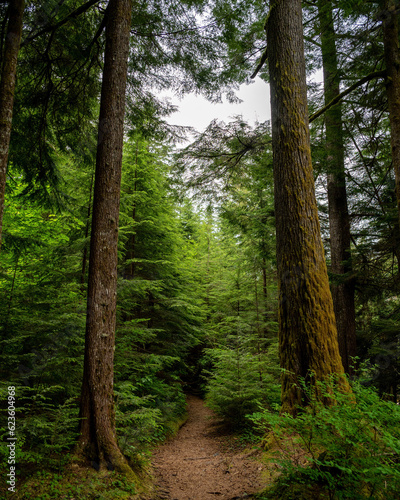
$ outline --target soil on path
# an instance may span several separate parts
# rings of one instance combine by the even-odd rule
[[[154,475],[156,479],[156,491],[152,500],[168,499],[173,500],[231,500],[239,498],[251,498],[252,494],[262,489],[266,482],[261,476],[263,467],[261,463],[256,460],[258,452],[254,450],[249,453],[232,446],[232,440],[220,433],[217,419],[211,410],[205,407],[202,400],[194,396],[188,396],[188,420],[181,428],[175,438],[161,446],[154,454],[153,459]]]

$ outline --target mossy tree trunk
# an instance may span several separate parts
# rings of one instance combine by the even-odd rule
[[[4,51],[1,55],[0,103],[0,247],[1,249],[2,228],[7,168],[10,138],[12,125],[13,107],[17,68],[17,62],[22,32],[22,23],[25,4],[24,0],[10,0],[8,8],[8,22],[4,47]]]
[[[400,226],[400,58],[399,45],[398,14],[396,10],[396,4],[395,0],[381,0],[380,4],[382,9],[381,15],[382,19],[385,64],[387,72],[387,81],[386,85],[388,101],[390,126],[391,128],[391,143],[392,163],[395,175],[395,183],[399,228]]]
[[[85,347],[84,372],[81,401],[81,434],[79,443],[81,451],[101,468],[108,466],[127,473],[132,473],[117,444],[114,417],[113,384],[113,371],[116,313],[117,253],[119,210],[126,82],[132,7],[132,0],[110,0],[107,12],[106,39],[105,56],[101,97],[95,179],[89,265],[87,316]]]
[[[301,0],[276,0],[272,2],[266,26],[267,34],[269,69],[271,88],[272,127],[278,276],[279,288],[279,338],[281,366],[284,370],[282,377],[282,411],[295,414],[297,405],[304,405],[302,393],[297,384],[299,377],[307,377],[314,371],[315,380],[323,380],[331,374],[343,374],[343,367],[339,353],[336,326],[319,224],[311,159],[306,87]]]
[[[339,349],[343,365],[346,373],[352,373],[352,358],[356,356],[356,342],[354,286],[354,280],[352,276],[350,224],[347,201],[344,159],[344,147],[342,127],[342,109],[340,102],[335,106],[329,109],[324,114],[325,122],[327,165],[328,173],[327,177],[331,258],[331,272],[335,275],[331,287],[338,334]],[[324,82],[324,92],[325,104],[331,102],[340,92],[340,85],[332,10],[332,2],[328,0],[318,0],[318,6],[320,27]]]

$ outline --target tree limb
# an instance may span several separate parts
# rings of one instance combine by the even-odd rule
[[[78,8],[73,11],[64,18],[57,23],[46,26],[41,30],[36,33],[29,36],[21,43],[21,47],[22,47],[28,44],[33,40],[38,37],[50,32],[53,32],[65,24],[70,20],[78,17],[89,9],[94,5],[100,2],[100,0],[89,0],[84,4]]]
[[[313,114],[309,118],[310,123],[316,119],[328,110],[339,102],[346,96],[353,91],[365,83],[374,79],[381,78],[386,78],[386,70],[382,70],[380,71],[376,71],[371,73],[349,87],[339,94],[326,105],[322,108]]]
[[[258,72],[260,71],[267,60],[268,56],[267,51],[267,47],[266,47],[261,57],[260,61],[257,66],[250,78],[253,79],[257,76]]]
[[[99,27],[93,39],[87,48],[87,52],[89,52],[93,46],[98,40],[105,29],[106,28],[108,13],[108,7],[107,5],[103,18]]]

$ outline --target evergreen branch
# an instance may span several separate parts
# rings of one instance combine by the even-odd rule
[[[210,22],[210,23],[203,26],[199,26],[187,27],[177,30],[168,32],[147,32],[135,30],[131,29],[131,34],[139,36],[148,37],[152,38],[153,37],[167,37],[179,35],[184,34],[191,32],[200,32],[216,24],[214,22]]]
[[[46,26],[41,30],[36,33],[29,36],[21,43],[21,48],[28,44],[33,40],[47,33],[56,31],[59,28],[64,25],[72,19],[79,17],[83,13],[90,9],[94,5],[100,2],[100,0],[89,0],[88,2],[73,11],[64,18],[57,23]]]
[[[304,36],[305,41],[306,41],[318,47],[319,48],[321,48],[321,44],[317,41],[311,37],[307,36]]]
[[[384,204],[379,193],[379,190],[375,183],[369,168],[368,163],[365,158],[357,142],[354,137],[351,133],[346,123],[344,125],[359,155],[371,184],[373,194],[378,202],[383,214],[386,215],[386,212]],[[374,161],[376,158],[376,152],[373,159]],[[391,226],[388,221],[389,228]]]
[[[329,109],[340,102],[343,98],[359,87],[368,82],[374,79],[381,78],[385,78],[387,73],[385,69],[380,71],[376,71],[371,73],[349,87],[339,94],[321,109],[313,114],[309,118],[309,123],[310,123],[326,112]]]
[[[108,5],[105,11],[103,18],[97,31],[93,39],[86,50],[87,50],[88,53],[94,45],[95,44],[97,44],[98,40],[105,29],[107,23],[108,13]]]

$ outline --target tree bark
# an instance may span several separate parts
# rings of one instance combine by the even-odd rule
[[[110,0],[108,10],[105,56],[101,97],[92,222],[89,265],[88,293],[84,369],[81,402],[81,415],[82,419],[80,440],[79,444],[81,451],[101,468],[108,466],[132,475],[131,470],[117,445],[114,416],[113,385],[113,371],[116,313],[117,259],[118,230],[125,98],[132,4],[132,0]]]
[[[2,226],[4,207],[7,166],[12,123],[14,95],[16,80],[17,62],[21,39],[22,31],[22,21],[25,4],[24,0],[10,0],[8,11],[9,17],[2,61],[0,88],[0,247],[1,249]]]
[[[325,114],[325,130],[326,138],[328,197],[331,257],[331,271],[335,276],[331,288],[338,334],[339,349],[343,365],[346,373],[352,374],[352,360],[356,355],[356,340],[354,288],[354,279],[352,279],[350,220],[348,211],[345,175],[343,134],[342,129],[342,108],[340,102],[334,107],[328,109]],[[335,35],[332,12],[332,4],[330,0],[318,0],[318,6],[320,27],[324,82],[324,96],[326,105],[340,94],[340,79],[338,69]]]
[[[391,143],[392,163],[395,175],[395,185],[398,215],[398,222],[400,228],[400,62],[398,21],[397,17],[395,0],[381,0],[382,14],[383,39],[384,47],[384,56],[387,73],[386,85],[388,101],[390,126],[391,130]]]
[[[81,274],[81,284],[83,285],[85,284],[86,272],[88,245],[86,241],[88,238],[90,227],[90,219],[92,207],[92,195],[93,191],[94,173],[92,173],[90,185],[89,199],[87,213],[87,218],[85,230],[85,245],[83,251],[82,259]],[[82,290],[84,290],[84,286],[82,286]]]
[[[312,371],[315,380],[323,380],[332,374],[343,374],[343,367],[339,353],[336,326],[319,224],[311,159],[306,89],[301,0],[275,0],[271,6],[266,26],[271,90],[272,130],[278,275],[279,293],[279,341],[281,366],[284,370],[282,377],[282,411],[295,414],[298,406],[306,403],[298,383],[300,377],[308,378]],[[344,389],[350,390],[343,379]]]

